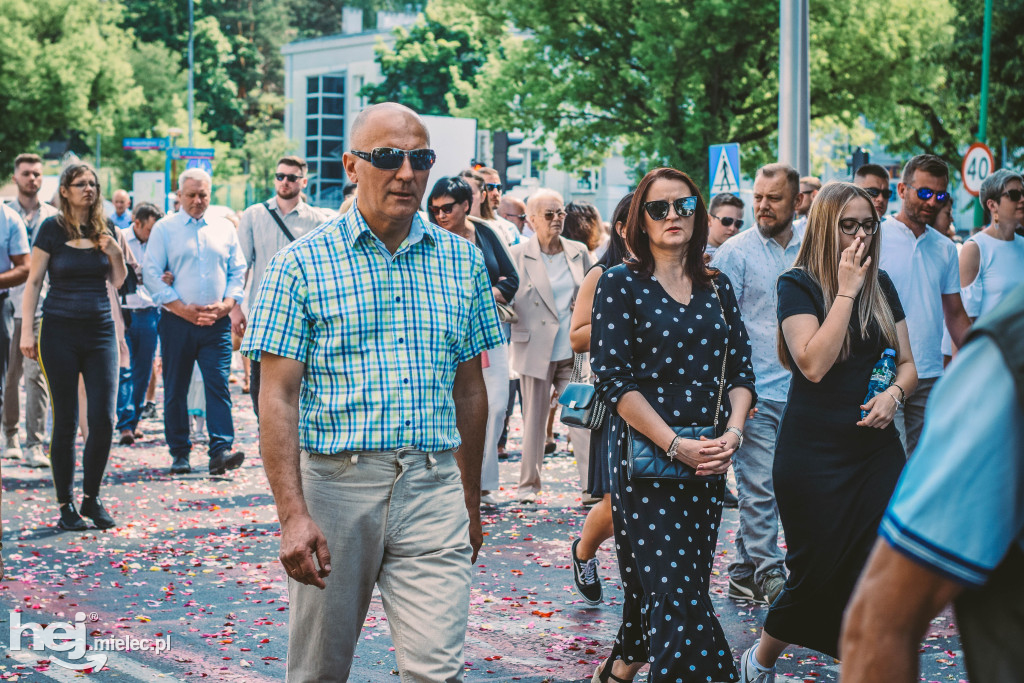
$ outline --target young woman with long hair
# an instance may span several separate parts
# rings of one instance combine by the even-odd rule
[[[590,363],[598,378],[598,393],[609,407],[612,508],[616,546],[624,592],[623,619],[611,655],[595,673],[593,681],[629,681],[645,663],[650,663],[649,680],[653,683],[737,680],[733,657],[708,593],[722,510],[725,474],[742,439],[742,429],[755,397],[750,345],[728,277],[703,263],[708,234],[708,214],[696,185],[684,172],[661,167],[648,173],[635,190],[626,222],[625,241],[631,255],[629,262],[609,269],[600,279],[594,299]],[[633,431],[648,439],[663,456],[680,461],[691,469],[692,478],[631,479],[626,464]],[[713,425],[718,428],[710,440],[688,438],[676,432]]]
[[[49,276],[49,291],[43,304],[38,346],[30,325],[23,329],[19,347],[27,358],[38,359],[49,387],[53,412],[53,428],[50,455],[55,491],[60,510],[59,528],[78,531],[88,528],[81,515],[89,517],[99,529],[116,525],[98,497],[111,446],[114,424],[118,378],[118,344],[106,282],[120,288],[127,274],[124,255],[105,217],[97,174],[89,164],[75,163],[65,167],[59,182],[60,214],[42,222],[31,253],[30,270],[23,297],[24,310],[35,310],[44,277]],[[83,454],[83,498],[79,514],[72,497],[75,463],[74,443],[78,408],[78,375],[82,375],[88,399],[88,431]]]
[[[868,194],[851,183],[826,183],[813,202],[796,264],[778,280],[779,357],[794,375],[779,431],[773,469],[774,489],[787,544],[786,564],[790,574],[780,595],[771,605],[759,641],[741,657],[741,681],[767,683],[774,680],[774,664],[790,642],[837,657],[842,614],[876,537],[878,527],[906,460],[893,419],[900,403],[915,389],[917,378],[904,315],[896,290],[884,271],[879,270],[879,218]],[[896,375],[893,385],[864,403],[872,371],[886,349],[896,351]]]

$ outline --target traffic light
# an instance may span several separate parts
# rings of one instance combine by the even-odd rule
[[[506,190],[521,183],[523,179],[509,177],[508,170],[512,167],[522,164],[524,160],[521,154],[513,148],[522,143],[525,138],[521,135],[511,134],[505,131],[498,131],[494,133],[493,150],[494,167],[497,171]]]
[[[853,177],[857,170],[862,166],[869,163],[870,159],[870,153],[858,146],[853,152],[849,164],[849,169],[851,177]]]

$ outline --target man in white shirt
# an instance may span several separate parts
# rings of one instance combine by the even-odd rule
[[[953,342],[960,346],[971,324],[961,300],[958,256],[954,243],[931,226],[948,196],[949,171],[946,162],[938,156],[925,154],[913,157],[904,168],[896,190],[902,201],[902,208],[896,216],[887,218],[882,222],[880,266],[891,278],[906,314],[911,347],[919,378],[917,389],[908,397],[894,420],[903,440],[908,457],[913,453],[921,433],[928,394],[943,372],[941,345],[944,323],[950,332]]]
[[[302,200],[302,193],[308,183],[307,162],[298,156],[285,156],[278,161],[275,174],[275,196],[266,201],[255,204],[247,208],[240,217],[238,228],[239,243],[248,268],[247,275],[249,285],[247,310],[254,302],[270,259],[279,251],[292,242],[333,217],[334,213],[328,210],[312,206]],[[261,379],[261,369],[259,360],[250,360],[250,390],[254,411],[259,418],[259,395]]]

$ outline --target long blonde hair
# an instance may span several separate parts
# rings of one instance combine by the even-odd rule
[[[59,193],[60,199],[60,213],[58,220],[66,235],[69,240],[83,238],[88,239],[98,246],[99,236],[109,231],[104,213],[103,198],[99,186],[98,175],[93,167],[89,163],[71,163],[65,167],[61,175],[59,185],[61,189],[70,189],[71,184],[84,175],[91,174],[97,184],[95,201],[89,210],[89,217],[84,225],[77,225],[75,214],[68,199],[63,192]]]
[[[840,257],[839,220],[847,206],[855,199],[862,198],[870,206],[874,219],[879,219],[869,195],[862,189],[850,183],[833,181],[822,186],[811,207],[800,250],[793,267],[804,271],[821,287],[827,315],[835,301],[838,290],[838,272]],[[894,314],[879,283],[880,231],[874,235],[867,250],[871,260],[857,303],[856,316],[862,338],[866,337],[872,324],[876,324],[888,346],[896,350],[898,363],[900,352]],[[777,350],[782,366],[790,370],[781,324],[778,331]],[[851,346],[850,331],[848,327],[839,357],[841,361],[849,357]]]

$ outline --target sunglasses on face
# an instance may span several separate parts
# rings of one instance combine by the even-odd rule
[[[384,170],[397,170],[403,165],[405,157],[409,158],[411,168],[415,171],[422,171],[429,170],[434,164],[436,160],[436,153],[430,149],[405,150],[387,147],[376,147],[370,153],[354,150],[349,150],[352,154],[364,160],[368,161],[376,168]]]
[[[457,202],[451,202],[446,204],[440,205],[431,205],[430,210],[436,215],[446,215],[452,213]]]
[[[79,182],[71,183],[70,186],[71,187],[78,189],[92,188],[93,189],[98,188],[98,184],[96,182],[88,181],[81,181]]]
[[[677,198],[670,203],[668,200],[657,200],[645,202],[643,208],[653,220],[660,221],[665,220],[668,216],[670,205],[674,208],[677,215],[681,217],[689,217],[694,215],[697,203],[697,197],[695,196]]]
[[[856,235],[859,230],[863,229],[866,235],[874,235],[879,229],[881,222],[875,219],[870,219],[860,222],[852,218],[847,218],[839,221],[840,230],[845,234],[850,235]]]
[[[550,210],[544,211],[542,215],[546,221],[550,222],[556,217],[563,217],[567,214],[564,208],[561,208],[557,210]]]
[[[908,189],[916,189],[916,196],[923,201],[927,201],[935,197],[936,202],[940,204],[944,203],[949,196],[949,193],[944,191],[937,192],[928,188],[914,188],[908,184]]]
[[[527,214],[518,214],[506,213],[502,214],[505,219],[511,220],[516,219],[521,220],[525,220]]]
[[[305,176],[300,175],[280,173],[276,173],[275,177],[277,181],[284,181],[286,180],[293,183]]]
[[[862,188],[870,197],[875,198],[882,196],[887,200],[891,199],[892,194],[892,190],[890,189],[866,188]]]
[[[744,219],[736,219],[731,217],[727,217],[721,218],[717,216],[709,214],[713,218],[717,220],[725,227],[730,227],[735,223],[737,231],[741,229],[744,222]]]
[[[483,187],[485,192],[498,191],[502,191],[502,185],[499,183],[485,183]]]
[[[1008,197],[1012,202],[1019,202],[1024,195],[1024,191],[1017,189],[1013,189],[1003,192],[1000,196],[1004,196]]]

